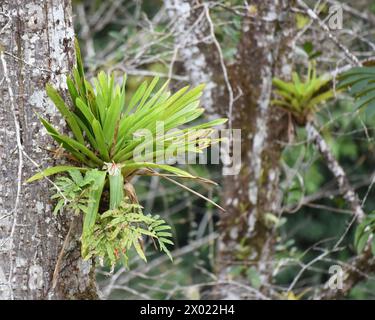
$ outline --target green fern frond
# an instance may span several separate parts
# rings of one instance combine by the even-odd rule
[[[58,202],[57,203],[54,209],[53,213],[57,214],[65,208],[77,215],[81,212],[86,213],[88,209],[88,204],[90,201],[90,188],[94,181],[90,175],[83,177],[80,171],[76,169],[68,170],[69,177],[65,176],[60,176],[55,179],[54,185],[52,189],[55,193],[50,197]]]
[[[144,215],[142,211],[142,207],[138,204],[130,203],[127,197],[117,208],[109,210],[101,214],[92,234],[88,235],[84,246],[86,249],[83,253],[84,258],[88,259],[94,256],[101,257],[103,261],[108,261],[110,265],[115,265],[119,260],[128,261],[128,252],[133,248],[142,260],[147,261],[144,245],[144,237],[150,237],[159,244],[160,251],[164,252],[172,259],[169,251],[165,244],[174,244],[171,240],[172,234],[169,230],[172,228],[162,219],[158,216]]]

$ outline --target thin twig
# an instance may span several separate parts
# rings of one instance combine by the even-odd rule
[[[16,139],[18,154],[18,162],[17,185],[17,189],[16,198],[13,210],[13,221],[10,234],[10,262],[8,282],[9,287],[10,291],[10,297],[13,301],[14,298],[12,285],[13,271],[13,260],[11,256],[13,245],[13,239],[17,222],[18,209],[22,187],[23,158],[23,149],[21,137],[21,130],[17,114],[14,95],[12,87],[12,83],[8,73],[7,64],[4,56],[4,52],[0,47],[0,59],[2,63],[4,74],[5,80],[7,84],[10,104],[12,109],[12,113],[15,127]]]
[[[339,41],[331,32],[329,28],[317,15],[303,0],[297,0],[297,3],[303,8],[304,8],[309,17],[315,21],[318,22],[319,25],[332,41],[343,51],[345,55],[354,65],[359,66],[361,65],[357,57],[351,53],[347,47],[341,43]]]
[[[354,190],[351,186],[346,174],[344,170],[335,158],[331,152],[327,144],[319,132],[315,127],[311,121],[306,124],[306,129],[308,136],[309,140],[313,142],[319,151],[326,161],[326,164],[334,176],[339,186],[339,188],[344,198],[352,208],[354,214],[359,222],[363,221],[365,214],[361,206],[361,203],[358,196]]]
[[[222,50],[220,45],[215,35],[214,25],[210,16],[209,12],[209,8],[207,4],[205,4],[204,7],[206,18],[208,22],[210,29],[210,33],[213,41],[217,49],[219,57],[220,65],[221,66],[226,86],[228,92],[229,102],[228,101],[229,107],[228,115],[229,121],[229,129],[231,133],[232,127],[232,118],[233,110],[234,96],[232,87],[229,79],[227,70]]]

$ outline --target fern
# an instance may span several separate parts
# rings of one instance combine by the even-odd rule
[[[66,176],[61,176],[56,178],[52,190],[56,192],[51,198],[57,201],[56,205],[53,212],[55,215],[62,211],[65,207],[69,212],[72,212],[77,215],[81,212],[86,213],[88,209],[88,204],[90,200],[90,196],[89,191],[94,182],[94,178],[92,174],[87,174],[84,178],[79,170],[74,169],[68,171],[70,178]]]
[[[172,259],[166,244],[174,245],[170,239],[172,235],[170,231],[171,227],[162,219],[158,216],[144,215],[142,212],[142,207],[138,204],[130,203],[128,198],[121,202],[118,208],[107,211],[100,215],[99,222],[95,225],[93,233],[87,234],[84,242],[83,253],[86,258],[95,256],[100,257],[102,261],[108,260],[108,263],[113,266],[120,260],[126,265],[128,264],[128,253],[133,247],[141,259],[147,261],[144,249],[144,237],[150,237],[159,244],[160,251],[164,252]]]
[[[161,251],[167,254],[172,261],[172,257],[167,247],[166,248],[166,244],[173,245],[173,243],[169,238],[173,236],[169,230],[172,228],[162,219],[161,219],[159,215],[153,216],[153,220],[155,220],[148,225],[149,230],[154,236],[157,240],[158,240],[160,252]]]

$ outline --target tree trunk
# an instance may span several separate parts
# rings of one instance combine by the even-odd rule
[[[287,79],[292,75],[291,52],[294,27],[294,21],[290,10],[293,1],[256,0],[251,2],[249,17],[244,19],[241,39],[238,49],[238,59],[231,75],[232,85],[235,90],[234,96],[240,95],[233,107],[233,128],[241,128],[242,144],[241,142],[242,165],[239,174],[225,177],[223,198],[227,212],[221,215],[219,246],[219,276],[222,281],[231,277],[231,268],[234,266],[255,267],[263,283],[270,283],[272,279],[272,258],[276,235],[274,227],[267,218],[268,214],[278,216],[281,203],[281,194],[279,188],[279,180],[280,170],[279,163],[284,144],[287,142],[289,121],[286,113],[271,105],[272,93],[272,77]],[[232,292],[231,298],[242,298],[237,292]],[[226,296],[230,291],[224,291]],[[237,92],[240,87],[241,93]]]
[[[275,243],[276,230],[267,223],[267,214],[278,215],[281,203],[281,195],[279,191],[279,162],[284,143],[288,140],[289,116],[271,105],[272,89],[272,80],[274,76],[285,79],[290,78],[292,69],[291,62],[292,42],[295,29],[293,15],[290,11],[294,0],[253,0],[248,8],[248,16],[244,18],[241,38],[237,50],[236,62],[232,65],[224,65],[218,44],[214,38],[213,25],[207,13],[208,4],[204,1],[196,0],[164,0],[171,19],[178,18],[178,32],[175,37],[179,55],[193,85],[206,82],[206,90],[202,98],[202,104],[213,117],[225,116],[230,118],[230,128],[241,128],[241,168],[239,174],[224,177],[223,188],[223,204],[227,212],[220,214],[220,234],[218,244],[218,273],[220,281],[224,283],[233,278],[230,270],[235,266],[255,267],[264,283],[270,283],[271,276],[272,249]],[[224,286],[219,292],[220,297],[241,298],[243,293],[239,286]],[[243,281],[243,273],[238,280]]]
[[[70,219],[67,214],[56,217],[52,215],[53,204],[50,199],[51,184],[45,180],[30,184],[25,183],[26,179],[37,172],[38,165],[42,168],[53,165],[52,156],[41,148],[53,148],[47,135],[37,117],[36,112],[55,123],[63,131],[64,125],[45,93],[45,85],[50,82],[62,92],[66,90],[65,80],[74,63],[74,35],[70,0],[0,0],[0,106],[0,181],[6,182],[0,186],[0,299],[92,299],[97,297],[92,262],[80,259],[80,239],[81,218]]]

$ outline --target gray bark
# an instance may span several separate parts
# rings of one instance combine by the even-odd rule
[[[184,69],[189,78],[190,84],[194,86],[204,83],[206,86],[202,97],[202,101],[208,117],[214,119],[223,114],[227,116],[227,110],[223,110],[227,106],[228,98],[228,94],[223,73],[223,66],[220,65],[220,58],[217,47],[212,36],[209,23],[207,19],[207,9],[205,1],[197,0],[164,0],[164,4],[171,20],[177,19],[175,35],[175,61],[178,57],[183,63]]]
[[[74,61],[74,35],[70,0],[46,0],[1,0],[0,6],[0,136],[0,299],[56,299],[93,298],[97,297],[91,262],[84,262],[80,257],[79,237],[82,219],[76,218],[73,223],[67,214],[56,217],[52,215],[53,204],[50,199],[50,184],[46,181],[29,184],[24,183],[26,179],[37,172],[37,165],[43,168],[54,164],[49,153],[39,147],[53,148],[52,143],[36,116],[35,111],[41,114],[63,130],[64,124],[53,105],[47,98],[45,92],[45,85],[49,82],[64,92],[66,75],[72,68]],[[66,236],[70,228],[69,238]]]
[[[308,135],[308,139],[314,144],[324,159],[326,164],[334,176],[338,184],[341,193],[343,197],[350,206],[354,215],[357,217],[358,222],[362,222],[365,217],[365,213],[362,208],[360,199],[355,191],[351,185],[348,179],[344,170],[335,158],[326,142],[315,127],[313,123],[309,122],[306,125],[306,130]]]

